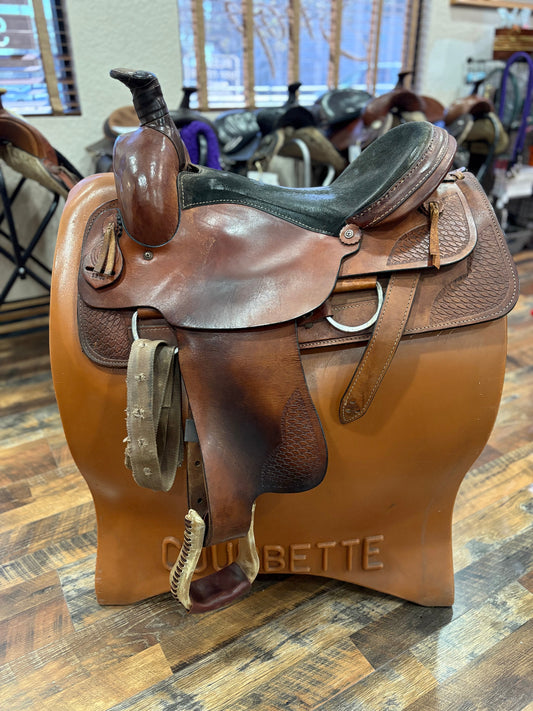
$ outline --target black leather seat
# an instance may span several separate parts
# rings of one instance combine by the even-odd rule
[[[343,226],[347,218],[373,204],[407,173],[414,168],[434,137],[433,125],[423,122],[413,122],[398,126],[373,143],[351,163],[330,186],[313,188],[291,188],[262,184],[237,174],[201,168],[196,172],[181,172],[178,177],[178,184],[181,209],[189,209],[200,205],[225,203],[246,205],[274,215],[310,230],[326,234],[336,235]],[[432,168],[427,166],[426,171],[431,172]],[[421,165],[421,177],[424,172]]]

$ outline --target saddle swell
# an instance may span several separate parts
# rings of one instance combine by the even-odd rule
[[[140,125],[134,132],[119,137],[115,143],[113,157],[113,166],[118,198],[124,227],[130,237],[143,246],[153,247],[162,245],[170,241],[176,233],[179,222],[179,205],[174,183],[167,176],[176,176],[190,165],[188,153],[170,116],[157,79],[149,73],[115,68],[110,75],[122,82],[131,90]],[[163,181],[158,176],[165,176]]]
[[[102,367],[124,367],[133,339],[128,323],[134,311],[148,309],[140,320],[140,340],[158,337],[176,347],[187,403],[182,409],[188,418],[187,465],[189,513],[186,541],[171,576],[173,593],[193,612],[223,606],[249,588],[258,568],[253,540],[252,508],[258,496],[267,492],[299,492],[318,486],[327,471],[327,445],[300,362],[300,349],[331,340],[332,314],[337,294],[348,294],[358,319],[361,290],[373,285],[386,292],[384,302],[362,331],[355,326],[347,337],[340,317],[332,321],[341,338],[365,338],[369,346],[341,401],[338,417],[347,425],[368,410],[407,327],[422,332],[438,328],[446,319],[433,318],[432,308],[449,284],[473,277],[466,260],[478,249],[480,234],[477,218],[470,209],[468,180],[461,174],[448,174],[456,145],[447,133],[429,124],[410,123],[396,128],[371,145],[330,187],[304,191],[260,186],[242,177],[191,166],[178,134],[170,124],[157,81],[149,73],[115,70],[114,75],[130,87],[140,114],[141,128],[117,141],[114,160],[116,192],[98,206],[85,226],[78,285],[80,341],[85,353]],[[239,538],[238,570],[225,568],[213,578],[190,582],[203,546]],[[507,263],[501,277],[506,286],[510,267]],[[483,299],[482,313],[492,313]],[[498,291],[499,309],[504,296]]]

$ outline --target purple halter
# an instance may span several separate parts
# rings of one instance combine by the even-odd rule
[[[198,139],[199,135],[204,136],[207,144],[207,152],[205,164],[208,167],[220,170],[219,155],[220,152],[218,140],[214,130],[210,126],[203,122],[195,120],[180,129],[180,135],[188,150],[192,162],[198,165],[200,158],[200,153],[198,143]]]
[[[525,52],[516,52],[508,59],[502,75],[500,95],[499,117],[502,121],[505,107],[506,83],[512,65],[519,59],[524,59],[529,65],[529,75],[526,96],[523,108],[521,121],[511,159],[508,167],[511,168],[517,161],[518,157],[523,150],[525,142],[528,120],[532,105],[533,93],[533,60],[530,55]]]

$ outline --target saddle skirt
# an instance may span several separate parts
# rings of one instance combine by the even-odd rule
[[[475,177],[462,171],[450,172],[456,143],[445,131],[423,121],[400,125],[370,145],[329,187],[308,190],[259,185],[243,177],[192,165],[168,121],[158,86],[149,73],[114,70],[114,75],[130,87],[142,125],[135,133],[116,141],[114,190],[103,175],[85,180],[69,199],[91,206],[91,217],[81,226],[83,241],[78,282],[78,332],[84,356],[103,369],[126,370],[135,340],[161,341],[176,352],[182,374],[172,386],[184,392],[179,408],[186,425],[189,507],[185,544],[171,576],[173,590],[189,610],[200,611],[223,606],[248,589],[258,569],[254,556],[252,512],[256,497],[266,492],[299,492],[318,486],[327,472],[327,443],[301,367],[300,351],[365,342],[365,352],[337,405],[339,421],[347,425],[366,414],[403,338],[501,318],[513,307],[518,295],[516,272],[494,214]],[[227,569],[191,583],[195,562],[202,547],[237,538],[244,554]]]

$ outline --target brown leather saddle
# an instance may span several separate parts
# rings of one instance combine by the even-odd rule
[[[12,169],[30,179],[35,180],[53,192],[66,197],[69,190],[83,177],[49,142],[40,131],[24,120],[8,111],[2,106],[1,97],[6,90],[0,89],[0,159],[4,160]]]
[[[456,100],[447,108],[444,118],[446,129],[456,139],[458,146],[466,148],[468,152],[465,162],[469,170],[473,172],[481,183],[485,186],[485,177],[495,157],[505,152],[509,144],[509,137],[497,114],[491,101],[487,98],[477,93],[480,81],[474,87],[471,94]]]
[[[424,113],[425,105],[423,99],[413,91],[404,86],[405,78],[412,72],[401,72],[398,76],[398,80],[394,89],[374,99],[368,103],[363,112],[363,119],[366,125],[391,113],[395,113],[400,114],[417,112]]]
[[[82,179],[81,175],[49,142],[41,132],[23,119],[11,113],[3,107],[1,99],[6,90],[0,88],[0,202],[2,209],[0,217],[0,235],[10,243],[9,250],[0,245],[0,254],[13,264],[12,271],[0,290],[0,306],[6,301],[16,281],[29,277],[49,292],[50,284],[46,275],[51,275],[51,269],[34,255],[34,251],[56,211],[61,198],[66,198],[71,188]],[[19,237],[17,208],[21,210],[25,209],[23,202],[24,191],[21,189],[27,180],[35,181],[51,192],[50,203],[31,236],[25,228],[23,238]],[[16,173],[16,182],[9,188],[2,169],[4,163]],[[40,316],[40,306],[35,307],[35,315]]]
[[[336,407],[339,422],[348,424],[366,415],[403,338],[498,319],[510,310],[518,297],[514,267],[485,195],[473,177],[461,171],[450,173],[456,142],[447,132],[424,121],[400,125],[370,145],[330,186],[307,190],[261,185],[242,176],[193,165],[170,117],[155,75],[119,69],[110,74],[130,88],[141,127],[117,140],[114,153],[116,199],[102,200],[85,224],[78,284],[78,329],[83,355],[105,371],[128,370],[127,461],[138,484],[153,489],[169,490],[182,457],[186,455],[189,508],[183,547],[171,573],[171,591],[190,611],[220,608],[248,590],[260,567],[253,539],[253,502],[264,492],[302,492],[318,486],[325,475],[328,461],[327,443],[302,370],[299,351],[367,342],[365,352]],[[209,576],[190,582],[203,547],[238,538],[239,552],[236,561]]]
[[[391,91],[369,101],[362,112],[362,119],[359,131],[359,136],[362,140],[363,147],[393,128],[405,122],[418,121],[428,121],[435,123],[443,119],[444,115],[444,106],[434,98],[420,95],[405,86],[405,78],[413,73],[409,71],[403,71],[398,74],[398,80],[396,86]]]

